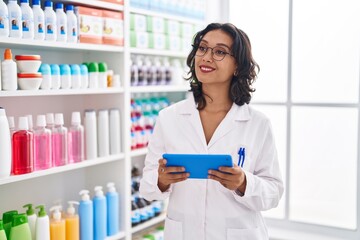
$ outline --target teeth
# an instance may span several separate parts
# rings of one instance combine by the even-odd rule
[[[201,70],[206,71],[212,71],[214,69],[206,67],[201,67]]]

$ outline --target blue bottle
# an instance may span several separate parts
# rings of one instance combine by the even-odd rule
[[[79,204],[79,208],[80,228],[80,239],[83,240],[93,240],[94,232],[94,222],[93,207],[93,203],[90,199],[88,190],[83,190],[79,193],[81,196],[81,200]]]
[[[106,238],[107,234],[107,215],[106,198],[102,190],[102,186],[96,186],[94,190],[95,190],[95,195],[93,199],[94,209],[94,240],[103,240]]]
[[[113,182],[109,182],[107,185],[108,190],[106,195],[107,211],[107,236],[111,236],[117,234],[119,230],[119,197],[118,193],[117,193]]]

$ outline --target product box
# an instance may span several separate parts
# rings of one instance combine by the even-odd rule
[[[179,36],[180,34],[180,22],[175,20],[165,20],[165,33],[172,36]]]
[[[103,22],[103,35],[102,40],[103,44],[118,45],[123,46],[124,44],[124,17],[123,12],[117,12],[105,10],[102,10]]]
[[[190,52],[192,49],[193,39],[190,37],[184,37],[186,38],[182,38],[181,41],[181,51],[184,52]]]
[[[191,37],[193,36],[195,31],[194,32],[194,28],[193,24],[189,23],[181,23],[180,31],[180,35],[183,37]]]
[[[161,33],[149,33],[149,47],[154,49],[163,50],[166,48],[166,35]]]
[[[150,0],[130,0],[130,4],[132,8],[133,7],[147,9],[150,7]]]
[[[130,34],[130,45],[131,47],[142,48],[148,48],[149,46],[149,34],[146,32],[141,32],[131,31]]]
[[[146,15],[134,14],[130,14],[130,30],[132,30],[140,32],[145,32],[147,27]]]
[[[79,24],[79,42],[82,43],[87,43],[102,44],[103,26],[102,10],[101,10],[79,6],[75,8],[75,12],[77,16]]]
[[[100,1],[107,2],[121,5],[125,4],[124,3],[124,1],[122,0],[102,0]]]
[[[164,18],[160,17],[157,17],[147,16],[147,30],[148,32],[157,33],[164,33],[165,31],[165,22]]]
[[[171,36],[167,35],[166,38],[166,49],[173,51],[179,51],[183,50],[181,48],[181,38],[178,36]]]

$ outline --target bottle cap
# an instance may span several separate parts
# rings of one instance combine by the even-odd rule
[[[71,71],[71,75],[80,75],[80,66],[77,64],[72,64],[70,65]]]
[[[75,215],[75,211],[74,204],[79,205],[79,202],[75,201],[68,201],[69,206],[68,206],[67,210],[67,214],[72,215],[72,216]]]
[[[90,200],[89,191],[87,190],[81,190],[79,193],[80,196],[81,194],[81,200],[84,201],[89,201]]]
[[[37,118],[37,126],[40,127],[45,127],[46,125],[46,119],[45,115],[38,115]]]
[[[98,111],[99,117],[102,116],[103,117],[104,116],[108,116],[108,110],[106,109],[101,109]]]
[[[45,210],[45,206],[44,205],[43,205],[36,206],[36,209],[39,209],[38,216],[39,217],[43,217],[47,215],[46,211]]]
[[[116,192],[115,185],[113,182],[108,182],[110,183],[107,183],[108,192]]]
[[[53,5],[52,1],[45,1],[44,7],[51,7],[51,9]]]
[[[56,113],[55,116],[55,125],[62,125],[64,124],[64,120],[63,115],[62,113]]]
[[[56,3],[56,9],[63,9],[63,3]]]
[[[52,218],[56,220],[61,220],[61,211],[60,211],[62,207],[60,206],[54,206],[50,208],[50,212],[52,212]]]
[[[100,62],[98,63],[99,71],[100,72],[107,72],[107,64],[104,62]]]
[[[47,113],[46,116],[46,121],[47,125],[53,125],[54,123],[54,114],[52,113]]]
[[[60,75],[60,68],[58,64],[52,64],[50,65],[51,71],[51,75]]]
[[[72,117],[71,122],[74,124],[81,124],[81,119],[80,112],[72,112]]]
[[[88,73],[88,69],[87,65],[83,64],[81,64],[80,67],[81,75],[87,75]]]
[[[8,118],[9,128],[14,129],[15,127],[15,120],[13,116],[9,116]],[[0,110],[0,117],[1,115],[1,108]]]
[[[36,5],[40,5],[40,0],[33,0],[32,2],[33,6]]]
[[[28,118],[26,117],[19,117],[18,128],[18,130],[27,130],[29,129],[28,122]]]
[[[73,11],[74,10],[74,6],[72,5],[67,5],[66,7],[66,11]]]
[[[7,48],[6,50],[5,48],[4,56],[4,60],[12,60],[12,54],[11,49]]]
[[[104,195],[102,189],[104,187],[100,186],[95,186],[94,191],[95,189],[95,195],[99,197]]]
[[[69,65],[67,64],[61,64],[60,67],[60,75],[71,75],[71,70]]]
[[[0,220],[0,231],[3,230],[4,230],[3,222],[4,221]]]
[[[18,214],[18,211],[16,210],[10,210],[12,211],[8,211],[4,213],[3,214],[2,219],[3,217],[3,222],[4,224],[11,223],[13,218],[13,216]]]
[[[39,72],[43,73],[41,74],[43,75],[50,75],[52,74],[52,70],[49,64],[43,63],[40,65]]]
[[[12,227],[17,227],[15,226],[21,225],[27,223],[28,223],[28,219],[26,214],[24,213],[22,214],[18,214],[13,216],[12,225]]]
[[[98,63],[94,62],[90,62],[88,66],[88,72],[99,72],[99,68]]]
[[[22,207],[27,208],[28,208],[26,212],[27,216],[33,215],[34,213],[33,205],[31,204],[27,204]]]
[[[6,116],[6,113],[4,108],[0,107],[0,116]]]

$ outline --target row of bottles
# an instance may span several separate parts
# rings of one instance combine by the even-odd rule
[[[133,240],[164,240],[164,226],[162,225],[160,226],[156,226],[149,229],[146,229],[146,231],[141,232],[132,237]]]

